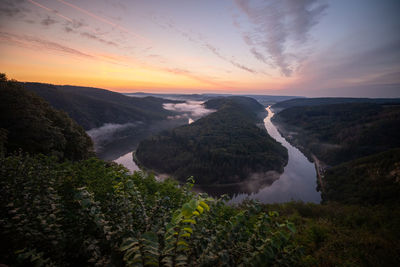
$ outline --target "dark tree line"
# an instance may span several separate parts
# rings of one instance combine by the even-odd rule
[[[71,119],[65,112],[54,109],[45,101],[34,93],[23,88],[20,83],[12,80],[7,80],[5,74],[1,74],[0,81],[0,153],[4,155],[9,154],[21,150],[33,154],[41,153],[48,155],[53,155],[61,159],[78,160],[87,158],[93,155],[93,145],[89,136],[85,133],[84,129]]]

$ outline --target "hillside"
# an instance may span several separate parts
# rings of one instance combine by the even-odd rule
[[[399,148],[347,162],[334,167],[327,170],[324,177],[324,193],[322,194],[323,200],[335,201],[347,204],[356,204],[369,205],[384,204],[390,206],[400,202],[400,150]]]
[[[319,187],[324,202],[338,202],[346,204],[371,205],[381,204],[390,205],[399,201],[400,128],[400,105],[390,105],[371,103],[348,103],[341,104],[294,107],[285,109],[277,114],[273,119],[285,137],[296,146],[312,160],[317,156],[320,166],[326,169],[322,174],[322,183]]]
[[[141,165],[156,172],[169,174],[182,181],[191,176],[195,176],[197,184],[213,184],[236,183],[244,180],[253,173],[263,173],[269,171],[282,172],[287,162],[287,153],[286,149],[269,136],[265,129],[257,128],[256,123],[261,121],[257,117],[257,113],[264,111],[263,106],[253,99],[242,97],[229,97],[210,100],[204,104],[208,108],[218,109],[219,110],[188,125],[182,126],[149,138],[141,142],[136,151],[136,157]]]
[[[293,143],[300,148],[311,158],[312,153],[325,163],[332,166],[351,160],[381,152],[394,148],[400,147],[400,105],[384,105],[368,103],[350,103],[346,104],[295,107],[286,109],[278,113],[273,119],[274,123],[277,123],[281,132]]]
[[[85,87],[67,86],[63,86],[39,83],[22,83],[25,88],[36,93],[50,103],[54,108],[65,111],[72,118],[86,130],[99,127],[107,123],[121,124],[137,122],[145,122],[166,119],[168,116],[176,114],[163,108],[163,103],[175,102],[177,101],[168,100],[149,96],[141,98],[135,97],[131,97],[118,93],[102,89]]]
[[[85,132],[82,127],[68,117],[66,113],[57,110],[53,108],[45,101],[34,93],[23,88],[20,83],[13,81],[8,81],[4,74],[0,76],[0,154],[9,154],[21,150],[33,154],[42,153],[48,155],[54,155],[61,159],[78,160],[86,158],[93,155],[93,145],[91,139]]]
[[[138,97],[152,96],[157,97],[170,99],[185,100],[205,101],[216,98],[225,97],[230,97],[234,95],[228,94],[157,94],[149,93],[137,92],[135,93],[125,93],[125,95],[133,96]],[[268,95],[239,95],[242,96],[252,98],[256,100],[263,105],[266,106],[274,104],[278,102],[284,101],[295,98],[299,98],[299,96],[290,96]]]
[[[51,108],[47,102],[23,88],[16,81],[7,81],[3,74],[0,81],[0,239],[8,242],[0,242],[0,265],[12,266],[267,266],[398,266],[400,261],[400,211],[397,203],[399,172],[399,149],[344,164],[330,170],[326,175],[340,184],[355,180],[351,188],[342,188],[335,186],[339,191],[326,190],[341,203],[326,202],[322,205],[291,202],[280,204],[262,204],[249,200],[237,205],[228,205],[225,198],[210,198],[205,193],[197,194],[192,191],[193,182],[190,178],[183,186],[170,179],[160,182],[155,180],[154,176],[141,172],[130,174],[123,166],[93,158],[74,161],[68,160],[87,156],[91,146],[85,142],[90,141],[84,131],[64,113]],[[250,127],[246,133],[256,133],[254,125],[258,120],[255,112],[263,109],[250,99],[240,99],[241,105],[232,99],[218,99],[206,105],[220,107],[218,111],[202,119],[211,124],[201,123],[195,130],[219,129],[218,124],[227,126],[231,133],[244,131],[241,126]],[[30,154],[23,153],[11,154],[10,144],[15,148],[33,149]],[[382,198],[369,198],[371,193],[378,192]],[[248,140],[232,135],[244,144],[249,145]],[[68,147],[84,150],[71,154]],[[265,140],[264,133],[250,137],[253,142],[261,134]],[[210,165],[211,171],[217,171],[219,166]],[[342,203],[359,203],[354,206]],[[247,105],[247,112],[240,112]],[[250,152],[256,147],[248,146]]]
[[[277,103],[272,106],[274,110],[279,111],[283,109],[290,108],[290,107],[311,106],[326,105],[335,104],[358,103],[364,103],[387,104],[400,104],[400,99],[392,98],[354,98],[332,97],[326,97],[322,98],[299,98],[291,99],[283,101]]]

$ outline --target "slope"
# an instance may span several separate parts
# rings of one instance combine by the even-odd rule
[[[282,172],[287,162],[287,153],[286,149],[269,136],[265,129],[257,128],[256,123],[260,121],[256,113],[264,111],[263,107],[254,99],[243,97],[230,97],[210,100],[204,104],[209,108],[217,108],[218,111],[200,119],[189,125],[181,126],[145,140],[140,143],[136,152],[137,159],[141,165],[157,172],[169,174],[180,180],[184,180],[188,177],[194,175],[197,184],[218,184],[235,183],[245,180],[251,173],[273,171]]]
[[[61,159],[80,160],[93,155],[93,145],[91,139],[79,125],[68,117],[66,113],[54,109],[45,101],[32,92],[25,89],[18,82],[12,81],[8,81],[4,73],[0,78],[0,146],[1,154],[8,154],[21,150],[33,154],[42,153],[48,155],[54,155]]]
[[[143,98],[129,97],[122,94],[102,89],[85,87],[69,86],[63,86],[39,83],[23,83],[25,88],[36,93],[45,99],[55,108],[66,112],[86,130],[99,127],[107,123],[116,123],[121,124],[140,121],[145,122],[156,120],[162,120],[175,113],[163,109],[163,103],[176,102],[171,100],[162,99],[154,97],[145,97]]]

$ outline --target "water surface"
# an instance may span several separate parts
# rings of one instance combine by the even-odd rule
[[[266,110],[268,111],[268,115],[264,120],[264,124],[270,136],[287,148],[288,152],[288,164],[285,166],[284,171],[277,180],[270,185],[261,189],[256,193],[246,194],[237,194],[233,197],[232,202],[239,202],[247,197],[251,199],[256,199],[264,203],[272,203],[285,202],[293,200],[300,200],[306,202],[312,202],[319,203],[321,199],[320,193],[316,189],[317,184],[315,167],[300,151],[285,140],[278,131],[275,125],[270,121],[274,114],[269,106]]]
[[[288,162],[279,178],[270,180],[266,177],[263,182],[259,180],[241,184],[201,187],[198,191],[205,191],[212,195],[229,194],[232,198],[231,202],[238,203],[247,198],[256,199],[264,203],[274,203],[285,202],[293,200],[300,200],[306,202],[312,202],[319,203],[321,199],[320,193],[316,191],[316,173],[314,164],[307,159],[300,151],[285,140],[278,131],[276,127],[270,120],[274,115],[273,111],[268,106],[268,115],[264,120],[264,125],[270,136],[287,148],[288,152]],[[139,169],[132,159],[132,150],[119,156],[114,161],[125,166],[132,172]],[[136,146],[143,137],[135,139]],[[253,193],[240,193],[243,192],[249,192],[249,187]],[[191,117],[188,122],[191,123]]]
[[[125,167],[132,173],[135,171],[139,171],[140,169],[133,160],[133,157],[132,152],[128,152],[130,153],[125,154],[114,160],[115,163],[121,164]]]

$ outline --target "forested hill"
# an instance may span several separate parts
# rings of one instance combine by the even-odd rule
[[[281,131],[307,154],[314,154],[321,160],[330,165],[336,165],[347,161],[385,151],[393,148],[400,147],[400,105],[386,105],[362,103],[351,103],[347,104],[341,104],[314,106],[294,107],[286,109],[278,113],[274,118],[274,122],[279,124]]]
[[[355,98],[333,97],[325,97],[321,98],[297,98],[279,102],[273,105],[274,110],[281,110],[286,108],[304,106],[314,106],[323,105],[335,104],[358,103],[364,103],[387,104],[400,104],[400,98]]]
[[[380,153],[350,161],[327,170],[324,179],[325,184],[324,191],[322,195],[324,201],[334,201],[349,204],[354,204],[371,205],[382,204],[390,206],[398,205],[400,198],[400,148],[396,148]]]
[[[182,126],[142,141],[136,151],[136,157],[141,165],[156,172],[169,174],[182,181],[190,176],[194,176],[197,184],[219,184],[240,182],[246,179],[251,173],[273,171],[282,172],[287,162],[287,151],[284,147],[269,136],[265,129],[257,128],[257,113],[264,110],[256,100],[244,97],[229,97],[210,100],[204,104],[209,108],[215,108],[219,110],[188,125]]]
[[[209,100],[205,102],[205,106],[209,109],[214,109],[219,110],[224,107],[231,107],[236,106],[241,108],[241,112],[246,114],[249,117],[253,116],[253,118],[256,118],[256,115],[260,112],[261,112],[265,111],[263,106],[257,101],[254,99],[249,97],[235,96],[230,96],[228,97],[220,97]]]
[[[341,104],[295,107],[285,109],[277,114],[274,118],[274,123],[278,123],[279,129],[290,142],[296,146],[311,159],[315,159],[312,155],[316,156],[321,162],[330,165],[322,175],[322,183],[320,187],[324,201],[335,201],[347,204],[372,205],[380,204],[391,205],[399,202],[400,158],[400,105],[387,105],[372,103],[348,103]]]
[[[8,81],[5,75],[1,73],[0,80],[0,154],[10,154],[20,150],[34,154],[41,153],[56,156],[60,159],[78,160],[87,158],[93,155],[93,145],[91,140],[82,127],[68,117],[66,113],[53,108],[45,101],[34,93],[23,88],[20,83],[13,81]]]
[[[36,93],[45,99],[55,108],[67,112],[71,118],[78,122],[78,123],[87,130],[101,126],[106,123],[116,123],[121,124],[140,121],[143,122],[155,120],[161,120],[174,113],[170,111],[163,109],[163,103],[171,102],[175,101],[152,97],[146,97],[142,98],[134,97],[129,97],[122,94],[102,89],[85,87],[67,86],[63,86],[39,83],[22,83],[25,88]]]

